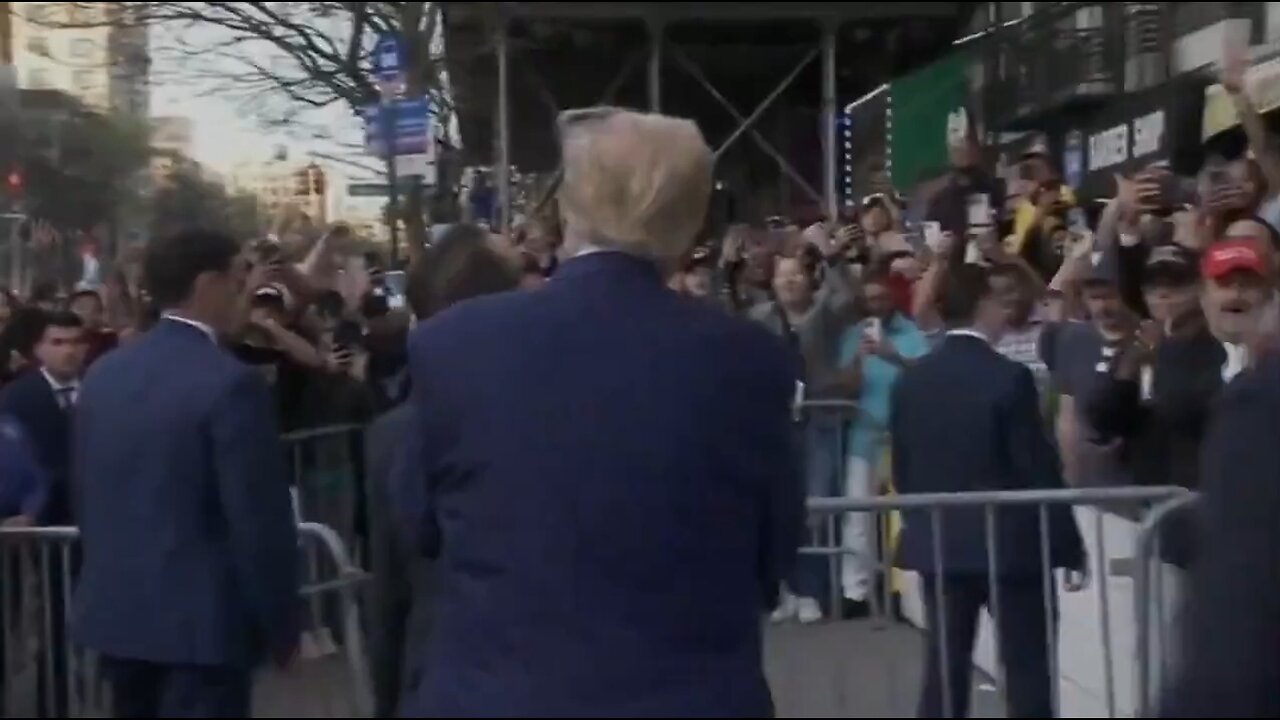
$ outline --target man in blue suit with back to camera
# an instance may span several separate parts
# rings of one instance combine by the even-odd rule
[[[988,547],[988,513],[980,506],[946,508],[938,512],[905,512],[896,565],[920,574],[929,635],[918,718],[968,717],[973,653],[980,614],[985,606],[995,617],[997,643],[1005,672],[1005,692],[1010,718],[1055,718],[1047,638],[1057,632],[1057,585],[1044,574],[1065,567],[1068,589],[1080,590],[1088,577],[1084,546],[1071,508],[1056,504],[1042,513],[1034,506],[992,508],[994,551]],[[1042,424],[1037,390],[1029,368],[1003,357],[992,346],[1004,332],[1011,309],[993,291],[988,269],[973,263],[950,269],[940,301],[940,313],[950,329],[939,347],[903,372],[892,392],[890,427],[895,489],[904,494],[1065,488],[1058,458]],[[1040,531],[1041,516],[1048,522],[1044,536]],[[1047,537],[1048,547],[1042,556],[1041,537]]]
[[[246,316],[245,280],[249,270],[237,240],[218,233],[195,230],[152,241],[144,261],[144,283],[164,316],[148,333],[97,361],[84,382],[76,418],[73,484],[79,502],[84,557],[75,598],[73,636],[80,644],[100,654],[112,686],[116,717],[248,717],[252,669],[267,654],[281,663],[291,660],[298,642],[297,536],[270,392],[262,377],[218,345],[218,335],[233,332]]]
[[[712,153],[691,121],[596,107],[560,116],[564,178],[559,197],[568,257],[542,289],[475,298],[445,311],[415,330],[409,342],[414,432],[393,493],[415,546],[439,558],[435,618],[419,686],[408,689],[399,712],[406,717],[761,717],[774,712],[762,665],[762,615],[776,599],[777,581],[790,570],[802,532],[803,500],[792,444],[791,403],[799,369],[784,344],[761,328],[666,289],[664,277],[687,251],[705,216],[712,183]]]

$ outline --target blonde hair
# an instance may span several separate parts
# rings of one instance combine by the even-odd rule
[[[559,210],[568,231],[594,245],[660,260],[676,259],[686,253],[704,222],[712,187],[713,155],[696,125],[690,120],[610,108],[591,108],[562,114],[560,122],[564,176],[558,195]]]

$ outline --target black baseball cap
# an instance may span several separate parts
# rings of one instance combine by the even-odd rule
[[[1197,253],[1179,244],[1170,242],[1152,248],[1144,266],[1142,280],[1143,284],[1182,286],[1193,284],[1199,279],[1199,258]]]

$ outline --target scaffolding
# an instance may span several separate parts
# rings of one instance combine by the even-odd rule
[[[496,109],[493,146],[493,173],[498,197],[497,226],[509,231],[512,219],[512,55],[511,28],[513,21],[529,19],[559,21],[610,20],[634,23],[644,30],[647,48],[624,63],[597,102],[609,105],[626,78],[643,62],[647,104],[650,111],[663,111],[665,95],[663,68],[669,65],[681,69],[736,123],[734,130],[713,149],[717,160],[746,136],[828,218],[837,217],[844,202],[840,184],[844,145],[840,122],[843,109],[838,102],[837,55],[841,28],[861,20],[921,18],[959,23],[972,3],[906,3],[883,4],[803,3],[541,3],[451,3],[447,6],[470,5],[471,18],[482,21],[496,60],[496,85],[492,101]],[[745,112],[719,89],[686,50],[667,32],[673,25],[694,20],[701,22],[745,23],[782,21],[806,23],[816,30],[801,59],[796,60],[749,112]],[[756,125],[814,62],[819,65],[821,91],[819,102],[820,187],[815,187],[786,155]],[[557,115],[561,110],[553,93],[532,67],[520,65],[521,78],[527,77],[548,110]],[[446,18],[454,11],[446,7]]]

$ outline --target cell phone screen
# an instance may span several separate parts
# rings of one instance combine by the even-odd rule
[[[976,193],[968,196],[967,207],[967,224],[973,228],[982,228],[989,227],[992,222],[992,216],[990,200],[986,193]]]

